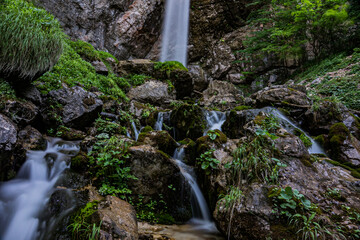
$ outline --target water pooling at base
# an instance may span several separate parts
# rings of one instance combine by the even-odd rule
[[[48,143],[46,151],[28,151],[26,161],[21,168],[16,178],[0,185],[0,239],[5,240],[29,240],[38,239],[39,234],[38,230],[40,223],[40,215],[47,203],[57,181],[65,169],[69,167],[68,162],[71,156],[75,156],[78,152],[79,148],[75,143],[63,141],[60,139],[50,139]]]

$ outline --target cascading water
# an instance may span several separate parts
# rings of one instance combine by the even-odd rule
[[[68,161],[71,156],[75,156],[79,152],[79,148],[75,143],[63,141],[60,139],[52,139],[48,142],[46,151],[29,151],[27,154],[27,159],[21,168],[16,179],[0,184],[0,239],[5,240],[30,240],[39,238],[38,228],[40,224],[40,214],[46,205],[57,181],[65,169],[69,167]]]
[[[139,131],[137,128],[135,122],[132,122],[131,124],[133,129],[135,140],[136,142],[138,139],[138,137],[140,133],[141,129],[141,127]]]
[[[154,130],[159,131],[161,131],[163,126],[164,118],[164,112],[159,112],[157,118],[157,120],[154,127]]]
[[[205,113],[205,115],[208,127],[204,134],[206,134],[207,131],[211,130],[215,130],[217,129],[221,131],[222,130],[221,128],[223,124],[226,120],[226,114],[222,112],[216,111],[210,111]]]
[[[181,62],[185,67],[187,63],[187,46],[188,42],[189,20],[190,4],[190,0],[167,0],[165,9],[165,18],[163,30],[161,56],[159,61],[177,61]]]
[[[297,126],[280,111],[275,108],[268,107],[263,109],[266,112],[268,112],[272,114],[277,118],[283,122],[283,124],[282,124],[288,131],[292,131],[296,129],[298,129],[303,132],[304,132],[305,136],[309,138],[311,141],[312,145],[308,150],[310,154],[325,154],[324,150],[321,147],[318,143],[311,138],[307,133]]]
[[[187,182],[190,186],[192,190],[193,195],[192,196],[191,204],[193,213],[193,218],[191,222],[197,225],[197,229],[201,229],[209,231],[216,232],[217,230],[214,224],[211,219],[211,215],[205,199],[196,181],[195,174],[192,168],[186,165],[183,161],[185,154],[184,147],[180,147],[175,150],[173,158],[174,158],[176,163],[179,167],[182,174]]]

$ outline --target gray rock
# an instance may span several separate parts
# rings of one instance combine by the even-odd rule
[[[107,75],[109,72],[105,64],[101,61],[94,61],[90,63],[92,64],[91,65],[95,68],[96,73],[104,75]]]
[[[209,81],[208,77],[206,73],[201,66],[197,64],[192,64],[194,65],[188,65],[187,67],[192,78],[194,83],[194,90],[198,91],[202,91],[206,89],[208,87]]]
[[[168,85],[165,83],[159,81],[151,80],[142,85],[135,88],[133,88],[129,91],[127,95],[129,99],[138,101],[144,103],[150,103],[156,105],[161,105],[166,103],[174,99],[174,96],[169,94],[168,89]]]
[[[5,151],[9,151],[13,150],[14,147],[17,140],[17,129],[16,125],[13,124],[9,118],[2,114],[0,114],[0,150],[1,152]]]
[[[134,60],[121,61],[120,60],[116,67],[116,72],[121,75],[135,74],[152,75],[154,72],[154,62],[151,61],[147,59],[132,59]]]
[[[63,105],[61,110],[62,114],[62,120],[65,125],[69,127],[78,128],[82,129],[86,126],[90,126],[93,121],[97,118],[102,109],[103,102],[93,93],[85,91],[83,88],[77,86],[70,88],[64,86],[63,89],[51,91],[48,95],[56,101]]]
[[[100,0],[96,1],[84,0],[83,1],[75,0],[60,1],[54,0],[39,0],[38,3],[47,10],[56,16],[60,21],[65,32],[74,39],[78,39],[89,42],[97,49],[106,49],[119,59],[140,58],[144,58],[158,38],[160,32],[163,7],[163,2],[160,0]]]

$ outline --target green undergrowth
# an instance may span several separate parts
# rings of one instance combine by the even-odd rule
[[[95,240],[99,238],[101,223],[101,222],[97,224],[95,223],[91,223],[92,219],[91,218],[93,214],[97,211],[98,201],[94,201],[92,202],[88,202],[85,206],[81,208],[71,217],[69,227],[68,225],[68,230],[70,231],[72,235],[72,239],[85,240]]]
[[[175,61],[168,61],[164,62],[156,62],[154,65],[154,70],[157,70],[161,72],[165,72],[168,77],[170,77],[171,72],[175,70],[177,70],[188,71],[188,70],[182,63]]]
[[[50,91],[61,88],[63,82],[64,83],[71,87],[74,86],[79,85],[88,90],[95,88],[107,95],[109,95],[116,99],[128,100],[123,90],[125,90],[131,86],[125,78],[118,77],[110,71],[109,72],[108,76],[97,74],[94,67],[88,62],[83,59],[80,54],[84,54],[83,48],[74,48],[73,49],[71,40],[66,40],[64,47],[64,51],[59,60],[52,70],[46,73],[36,81],[36,85],[44,95]],[[86,49],[94,54],[86,53],[86,58],[97,57],[102,58],[111,56],[103,52],[97,51],[90,47]],[[79,52],[75,51],[78,49]]]
[[[310,62],[302,69],[302,73],[295,73],[294,76],[297,82],[305,81],[308,82],[312,82],[317,79],[316,83],[314,83],[310,86],[316,91],[316,94],[320,95],[324,98],[334,98],[342,103],[350,109],[360,110],[360,96],[358,87],[360,83],[360,69],[359,65],[360,61],[360,49],[356,48],[352,55],[341,54],[335,55],[321,61],[315,62]]]
[[[14,90],[8,82],[0,78],[0,89],[1,97],[4,97],[10,99],[15,99],[16,97],[15,91]]]
[[[62,53],[65,36],[61,29],[60,24],[52,15],[43,9],[35,7],[31,2],[23,0],[2,0],[0,4],[0,72],[7,74],[14,73],[21,77],[27,77],[31,78],[46,71],[56,63]]]

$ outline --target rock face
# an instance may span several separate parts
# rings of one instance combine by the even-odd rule
[[[138,142],[141,142],[147,145],[153,146],[154,147],[166,153],[171,156],[172,156],[174,152],[177,147],[177,143],[176,142],[170,135],[167,131],[153,131],[145,133],[140,133],[138,140]]]
[[[101,111],[103,103],[94,93],[88,92],[78,86],[70,88],[65,86],[63,89],[52,91],[49,94],[55,101],[62,105],[60,108],[60,112],[62,119],[62,121],[66,126],[71,127],[82,129],[86,126],[89,126],[98,116]]]
[[[15,125],[5,116],[1,114],[0,115],[0,153],[1,151],[0,158],[0,180],[2,180],[7,179],[9,172],[11,168],[11,156],[14,150],[17,139],[17,130]]]
[[[215,107],[226,108],[230,108],[234,107],[243,103],[243,96],[242,92],[235,87],[232,83],[221,81],[212,81],[209,85],[207,89],[203,92],[203,104],[207,107],[211,107],[209,106]]]
[[[147,203],[150,199],[155,200],[162,200],[166,202],[168,210],[175,218],[183,218],[187,213],[182,212],[184,208],[184,204],[188,204],[183,202],[180,195],[182,187],[182,178],[179,170],[175,163],[170,158],[170,157],[151,146],[144,145],[140,146],[134,146],[129,148],[129,152],[131,156],[130,164],[131,174],[139,179],[131,181],[130,180],[129,187],[133,192],[144,196],[144,203]],[[169,186],[173,186],[177,191],[170,189]],[[189,200],[188,196],[184,198]],[[161,195],[163,199],[159,198]]]
[[[150,80],[142,85],[135,88],[133,88],[129,91],[128,96],[131,100],[135,100],[144,103],[149,103],[159,105],[165,104],[170,102],[170,100],[174,99],[174,96],[170,95],[168,91],[168,85],[165,83],[158,81]]]
[[[80,1],[76,0],[56,1],[58,0],[39,0],[38,3],[47,10],[56,16],[60,21],[66,33],[73,38],[83,40],[88,42],[98,49],[107,50],[119,59],[123,60],[131,58],[144,58],[158,38],[160,33],[163,4],[161,0],[126,0],[122,1],[106,0],[93,1],[87,0]]]
[[[136,212],[134,208],[128,203],[116,197],[112,196],[107,196],[105,200],[101,202],[98,206],[99,210],[95,214],[95,218],[99,218],[102,224],[101,223],[100,239],[104,239],[110,240],[115,239],[134,240],[138,240],[138,229],[137,225]]]

